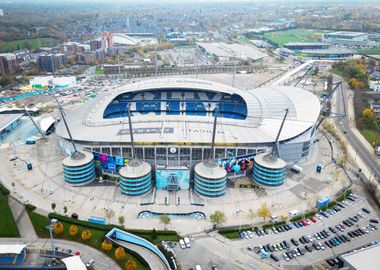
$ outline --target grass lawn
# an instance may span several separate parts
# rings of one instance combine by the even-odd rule
[[[26,39],[22,40],[4,41],[3,42],[0,46],[0,52],[7,52],[19,49],[25,48],[29,46],[30,46],[31,49],[36,49],[40,47],[42,47],[55,45],[59,42],[57,40],[50,38],[39,38],[35,39]]]
[[[176,48],[181,49],[186,49],[195,48],[198,46],[191,44],[189,45],[181,45],[175,46]]]
[[[103,75],[104,73],[104,69],[98,68],[96,68],[95,73],[97,75]]]
[[[380,131],[365,129],[359,131],[361,132],[361,133],[372,146],[376,145],[380,145]]]
[[[283,47],[284,44],[290,42],[312,42],[319,41],[323,35],[323,34],[328,32],[328,31],[309,29],[305,29],[299,28],[301,29],[294,29],[283,31],[272,32],[264,33],[264,37],[269,40],[273,42],[278,44],[279,47]]]
[[[113,259],[123,268],[129,259],[133,259],[137,264],[139,270],[149,269],[149,267],[144,266],[137,258],[130,254],[126,252],[126,256],[122,260],[116,261],[114,254],[115,250],[114,246],[111,251],[106,251],[102,250],[101,245],[104,239],[104,236],[108,231],[93,229],[94,228],[89,229],[92,235],[90,239],[86,241],[81,238],[81,232],[86,228],[78,225],[78,232],[76,236],[69,236],[69,228],[71,224],[66,222],[62,222],[64,229],[63,234],[55,235],[54,233],[54,238],[60,239],[64,239],[81,243],[88,245],[102,251],[103,252]],[[49,238],[49,233],[45,226],[50,223],[49,218],[40,214],[36,213],[32,211],[27,211],[31,220],[35,230],[38,236],[42,238]]]
[[[380,48],[374,48],[370,49],[360,49],[356,50],[357,53],[362,54],[370,54],[368,55],[374,54],[374,55],[376,54],[380,54]]]
[[[1,211],[0,226],[0,237],[19,237],[20,235],[17,226],[15,222],[11,211],[8,204],[8,198],[7,196],[0,193],[0,207]]]

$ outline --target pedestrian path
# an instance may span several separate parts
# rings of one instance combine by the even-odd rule
[[[24,206],[24,205],[17,200],[10,196],[9,197],[8,201],[13,216],[16,222],[19,231],[22,238],[37,239],[38,237],[34,230],[34,228],[31,222]]]

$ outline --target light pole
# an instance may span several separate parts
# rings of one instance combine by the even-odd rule
[[[55,257],[55,252],[53,240],[53,234],[52,234],[54,227],[55,223],[56,225],[58,221],[57,219],[51,219],[51,222],[48,227],[50,235],[51,246],[53,255],[53,260]]]

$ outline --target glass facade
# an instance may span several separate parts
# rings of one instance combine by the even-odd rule
[[[81,166],[72,167],[67,165],[63,164],[64,179],[68,184],[73,185],[85,185],[91,182],[95,179],[95,165],[94,160],[92,160],[88,163],[84,164]]]
[[[274,187],[282,185],[285,181],[285,174],[286,168],[281,168],[275,169],[271,168],[267,168],[258,164],[258,163],[254,162],[252,174],[252,178],[254,182],[262,186]]]
[[[152,176],[150,171],[147,175],[137,178],[125,178],[120,176],[120,190],[122,194],[127,195],[133,195],[131,196],[141,195],[149,191],[152,187]]]
[[[225,194],[227,188],[226,183],[227,185],[227,178],[226,176],[222,178],[218,179],[209,179],[199,176],[196,172],[194,175],[194,189],[198,194],[209,197],[216,197],[221,196]]]

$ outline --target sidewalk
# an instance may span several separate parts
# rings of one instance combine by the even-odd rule
[[[11,196],[8,197],[9,206],[17,226],[20,233],[20,237],[22,238],[37,239],[38,237],[30,220],[25,208],[23,204],[22,204]]]

